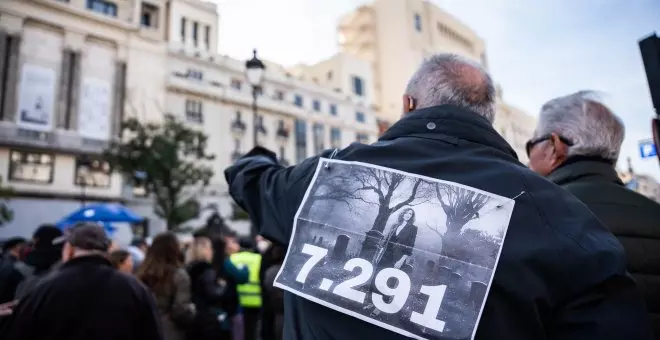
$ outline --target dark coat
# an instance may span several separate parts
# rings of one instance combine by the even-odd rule
[[[651,339],[651,330],[642,300],[633,281],[627,274],[623,249],[616,239],[577,198],[522,165],[511,148],[486,119],[474,113],[451,106],[440,106],[411,112],[394,125],[373,145],[354,144],[334,154],[331,150],[321,155],[347,161],[359,161],[462,184],[509,198],[515,198],[515,205],[500,258],[476,334],[477,340],[496,339],[519,340],[539,339],[562,340],[586,340]],[[277,155],[262,148],[256,148],[225,171],[232,196],[249,214],[263,236],[285,245],[291,238],[294,218],[318,165],[319,157],[313,157],[287,169],[277,164]],[[401,339],[400,335],[287,292],[285,296],[284,339],[359,339]]]
[[[191,282],[192,301],[194,302],[197,312],[193,323],[188,333],[188,338],[197,340],[212,339],[229,339],[231,335],[228,326],[229,320],[223,323],[218,320],[226,302],[227,285],[222,285],[218,283],[218,275],[211,263],[200,261],[192,262],[188,267],[188,272],[190,276]]]
[[[108,259],[94,255],[75,258],[67,262],[46,278],[25,297],[19,303],[3,328],[0,338],[4,340],[38,340],[42,339],[59,340],[114,340],[118,339],[135,340],[163,340],[163,335],[154,300],[149,290],[133,277],[121,273],[114,269]]]
[[[646,197],[626,188],[618,177],[613,165],[602,160],[582,157],[576,157],[569,160],[559,168],[549,175],[549,179],[558,184],[573,194],[588,206],[593,212],[619,240],[625,249],[627,257],[627,268],[637,282],[637,287],[645,298],[647,307],[650,313],[655,330],[656,338],[660,339],[660,204]]]
[[[399,235],[396,235],[396,229],[400,225],[396,222],[392,227],[386,247],[383,257],[379,263],[379,267],[391,267],[405,255],[410,256],[416,240],[418,227],[414,225],[408,224],[404,226]]]

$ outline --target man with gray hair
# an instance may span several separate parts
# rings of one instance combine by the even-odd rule
[[[620,241],[627,253],[627,268],[635,279],[641,292],[645,297],[655,330],[656,338],[660,339],[660,303],[657,298],[660,291],[660,258],[654,250],[660,248],[660,205],[644,196],[626,188],[618,176],[615,167],[624,137],[624,126],[620,119],[608,108],[600,102],[594,93],[589,91],[581,91],[576,93],[550,100],[542,107],[534,137],[527,145],[527,151],[530,158],[530,167],[534,170],[570,192],[587,205],[590,209]]]
[[[233,198],[249,215],[259,234],[289,249],[275,284],[285,289],[284,339],[341,339],[345,340],[418,338],[429,339],[586,340],[651,339],[647,316],[633,280],[626,275],[623,250],[618,242],[576,198],[519,163],[511,146],[492,128],[495,112],[495,89],[491,77],[480,65],[457,55],[439,54],[424,61],[409,83],[403,97],[403,117],[372,145],[355,143],[341,150],[330,150],[287,169],[277,163],[277,154],[258,146],[224,172]],[[475,228],[494,230],[503,225],[508,226],[495,249],[484,249],[462,229]],[[487,209],[479,204],[486,197],[498,197],[504,201]],[[338,257],[329,253],[327,247],[337,247],[340,239],[348,240]],[[483,263],[480,274],[470,274],[472,263]],[[428,296],[417,294],[421,286]],[[384,273],[397,276],[390,281]],[[506,214],[507,220],[496,219]]]

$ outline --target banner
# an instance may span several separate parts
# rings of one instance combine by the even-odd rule
[[[473,339],[495,271],[515,202],[511,199],[459,184],[363,163],[321,159],[313,179],[297,212],[286,258],[275,281],[276,286],[311,301],[405,336],[420,339]]]
[[[107,81],[91,78],[85,78],[82,82],[82,86],[78,119],[78,131],[81,136],[88,138],[102,140],[109,140],[111,135],[111,113],[112,107],[111,88],[111,84]]]
[[[19,98],[17,112],[17,125],[21,127],[33,130],[45,131],[49,131],[53,129],[53,125],[55,98],[56,75],[55,71],[49,68],[28,64],[24,64],[22,68],[19,91]]]

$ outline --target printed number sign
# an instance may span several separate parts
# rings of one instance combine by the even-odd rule
[[[286,258],[275,281],[276,286],[309,300],[394,332],[417,339],[473,339],[494,274],[515,202],[510,199],[459,184],[363,163],[321,159],[313,179],[297,212]]]

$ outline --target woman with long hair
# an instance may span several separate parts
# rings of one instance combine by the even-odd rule
[[[383,240],[380,242],[379,247],[372,262],[374,263],[376,273],[385,268],[392,268],[401,269],[410,257],[416,241],[418,228],[415,224],[415,211],[411,208],[405,208],[397,217],[396,221],[384,235]],[[373,309],[372,313],[379,314],[380,311],[371,303],[364,307],[365,310]],[[371,283],[371,291],[376,292],[380,292],[377,287],[375,279]],[[385,301],[389,300],[390,296],[386,296]]]
[[[211,240],[205,236],[196,236],[189,249],[189,260],[188,271],[191,279],[192,299],[195,304],[197,312],[194,324],[189,333],[189,339],[202,340],[208,339],[223,340],[227,340],[231,339],[231,320],[225,308],[227,297],[227,283],[219,277],[212,264],[214,252]]]
[[[166,340],[183,340],[188,327],[192,324],[195,312],[191,299],[190,279],[184,267],[181,251],[177,237],[171,233],[164,233],[155,237],[147,253],[144,261],[137,273],[137,277],[151,290],[154,295],[161,318]]]

